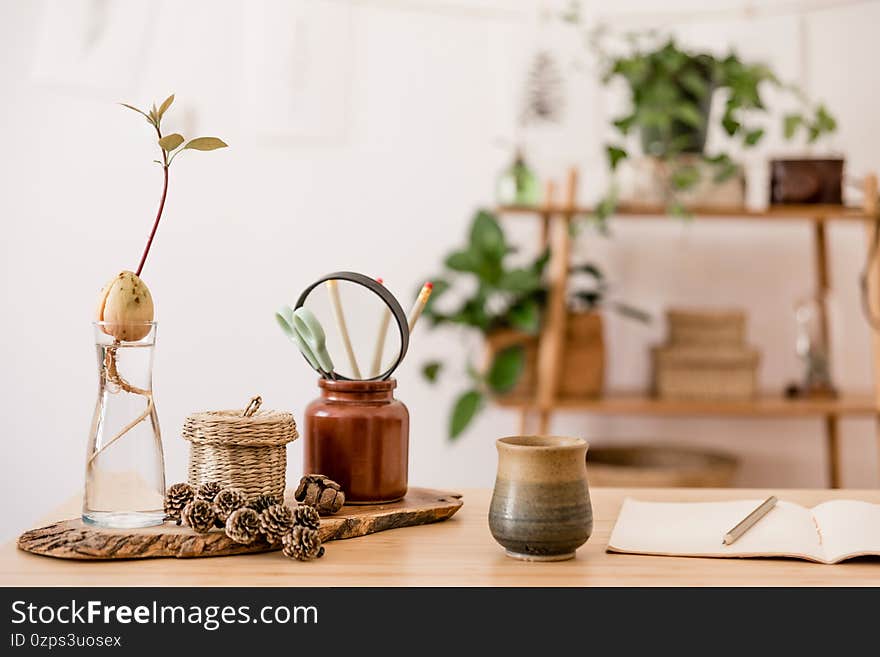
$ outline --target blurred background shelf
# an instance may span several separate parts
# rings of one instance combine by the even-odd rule
[[[554,410],[580,412],[602,415],[630,415],[637,416],[779,418],[857,416],[874,417],[878,416],[877,403],[871,392],[843,394],[833,399],[787,399],[779,394],[764,394],[754,400],[730,402],[658,399],[639,392],[616,392],[594,399],[569,399],[561,398],[554,400]],[[497,402],[500,406],[528,411],[537,411],[540,407],[531,399],[498,398]]]
[[[571,223],[581,216],[593,214],[594,208],[577,204],[577,168],[569,171],[564,193],[557,198],[555,181],[547,182],[542,206],[501,206],[496,208],[497,214],[530,216],[541,220],[540,248],[551,248],[548,313],[539,337],[536,395],[530,399],[515,400],[510,398],[497,400],[502,406],[517,409],[520,415],[520,433],[530,433],[531,418],[537,420],[537,434],[549,433],[552,414],[556,412],[578,412],[609,416],[780,418],[816,418],[824,423],[829,487],[838,488],[841,482],[838,419],[842,416],[861,416],[880,419],[880,334],[873,334],[873,357],[876,389],[871,393],[844,394],[834,399],[786,399],[780,393],[764,394],[753,400],[730,402],[707,402],[661,399],[641,393],[611,393],[597,399],[567,399],[559,395],[558,388],[566,331],[566,293],[570,271]],[[864,223],[868,253],[874,240],[875,223],[878,219],[878,183],[876,174],[870,173],[863,182],[864,206],[828,205],[772,205],[761,211],[738,208],[704,206],[687,208],[694,222],[709,220],[782,221],[806,221],[811,225],[817,294],[826,294],[829,288],[829,264],[826,222],[832,220],[850,220]],[[663,219],[673,225],[674,221],[664,207],[622,203],[611,214],[616,218]],[[867,276],[872,290],[880,284],[880,264],[876,259],[871,262]],[[869,301],[872,311],[880,313],[880,299],[872,296]],[[821,320],[826,336],[828,323],[823,311]]]

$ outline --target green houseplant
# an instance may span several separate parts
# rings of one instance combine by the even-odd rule
[[[508,243],[496,217],[487,211],[477,211],[471,223],[468,242],[463,249],[454,251],[445,258],[445,273],[432,278],[434,291],[423,313],[434,326],[457,326],[479,334],[486,340],[499,331],[512,330],[534,337],[540,331],[542,316],[547,303],[548,291],[543,274],[550,257],[549,249],[519,267],[511,265],[509,256],[516,252]],[[513,344],[494,353],[486,367],[479,368],[468,362],[466,367],[471,385],[456,398],[450,418],[449,435],[452,440],[459,437],[484,406],[488,397],[508,393],[515,388],[527,366],[526,351],[522,344]],[[642,320],[648,319],[646,313],[625,304],[607,301],[607,286],[601,271],[593,264],[583,264],[572,267],[572,285],[568,295],[568,306],[574,311],[587,312],[605,305],[627,316]],[[423,375],[431,382],[437,381],[443,367],[441,361],[430,361],[423,366]],[[450,310],[440,310],[439,305],[459,292]]]
[[[681,48],[675,40],[652,32],[627,35],[623,54],[610,54],[607,33],[601,30],[592,35],[591,42],[599,60],[605,84],[622,79],[628,91],[630,107],[626,113],[613,119],[612,124],[620,140],[605,146],[608,163],[613,172],[630,154],[622,139],[637,135],[644,154],[657,158],[668,172],[668,198],[670,211],[677,214],[684,213],[677,194],[695,187],[708,169],[716,182],[723,182],[738,172],[738,166],[725,150],[707,154],[705,147],[708,131],[718,126],[732,142],[749,149],[760,143],[767,129],[760,119],[771,113],[764,101],[765,90],[772,87],[794,98],[800,109],[782,116],[782,132],[787,140],[802,134],[810,144],[837,128],[836,120],[823,104],[811,104],[797,87],[782,82],[767,64],[745,62],[732,51],[724,56]],[[710,125],[710,112],[713,102],[725,103],[717,126]],[[614,208],[607,199],[596,210],[602,219]]]

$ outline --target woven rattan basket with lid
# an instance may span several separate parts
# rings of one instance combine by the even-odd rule
[[[299,437],[293,416],[288,412],[258,410],[261,401],[256,397],[246,410],[205,411],[188,415],[183,428],[183,438],[191,443],[188,477],[190,485],[197,486],[209,482],[217,482],[224,486],[235,486],[251,496],[266,494],[282,498],[285,490],[286,456],[286,444]]]

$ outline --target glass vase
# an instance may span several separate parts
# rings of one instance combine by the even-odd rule
[[[164,457],[152,386],[152,368],[156,331],[156,322],[141,322],[122,325],[96,321],[94,325],[99,384],[98,396],[90,433],[85,470],[85,489],[82,518],[85,523],[116,528],[144,527],[161,524],[164,519]]]

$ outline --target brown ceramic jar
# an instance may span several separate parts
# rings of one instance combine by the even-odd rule
[[[339,483],[345,492],[346,503],[359,504],[375,504],[403,499],[407,491],[409,416],[406,406],[392,395],[397,381],[337,381],[320,379],[321,397],[310,403],[305,412],[304,455],[304,468],[306,473],[322,474]]]

